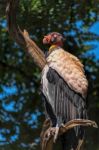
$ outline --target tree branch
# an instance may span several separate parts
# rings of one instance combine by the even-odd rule
[[[50,130],[51,124],[50,120],[45,120],[45,122],[44,122],[41,134],[41,142],[42,150],[52,150],[53,148],[53,139],[54,137],[53,132],[51,135],[49,128]],[[59,132],[59,136],[71,129],[77,126],[83,126],[87,127],[90,126],[96,128],[98,128],[98,126],[95,121],[93,121],[85,119],[75,119],[73,120],[72,120],[68,122],[63,126],[65,127],[60,127]]]
[[[29,36],[28,32],[25,29],[23,33],[22,31],[18,25],[17,26],[16,19],[16,9],[18,5],[19,0],[9,0],[6,8],[6,12],[8,27],[8,31],[10,35],[17,43],[18,44],[28,52],[33,59],[36,64],[37,64],[40,69],[43,69],[44,65],[45,67],[46,61],[43,51],[42,53],[42,51],[36,44]]]

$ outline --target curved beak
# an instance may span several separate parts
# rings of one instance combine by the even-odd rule
[[[51,36],[49,34],[48,36],[44,36],[43,40],[43,44],[50,44],[50,42]]]

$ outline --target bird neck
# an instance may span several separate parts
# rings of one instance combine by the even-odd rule
[[[55,49],[59,46],[57,45],[53,44],[55,45],[51,45],[49,49],[49,52],[53,51],[53,49]]]
[[[50,53],[54,50],[59,48],[63,46],[59,44],[54,44],[52,45],[51,45],[49,49],[49,53]]]

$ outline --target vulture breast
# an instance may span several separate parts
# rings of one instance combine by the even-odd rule
[[[81,94],[83,98],[86,98],[88,86],[88,82],[85,75],[82,63],[80,62],[78,58],[71,54],[67,52],[60,48],[61,49],[57,49],[52,52],[51,53],[47,58],[47,63],[49,67],[53,69],[59,74],[72,90],[76,91],[76,92]]]

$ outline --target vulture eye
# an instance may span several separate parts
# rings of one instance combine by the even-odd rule
[[[57,35],[53,35],[51,38],[51,42],[56,42],[57,40]]]

